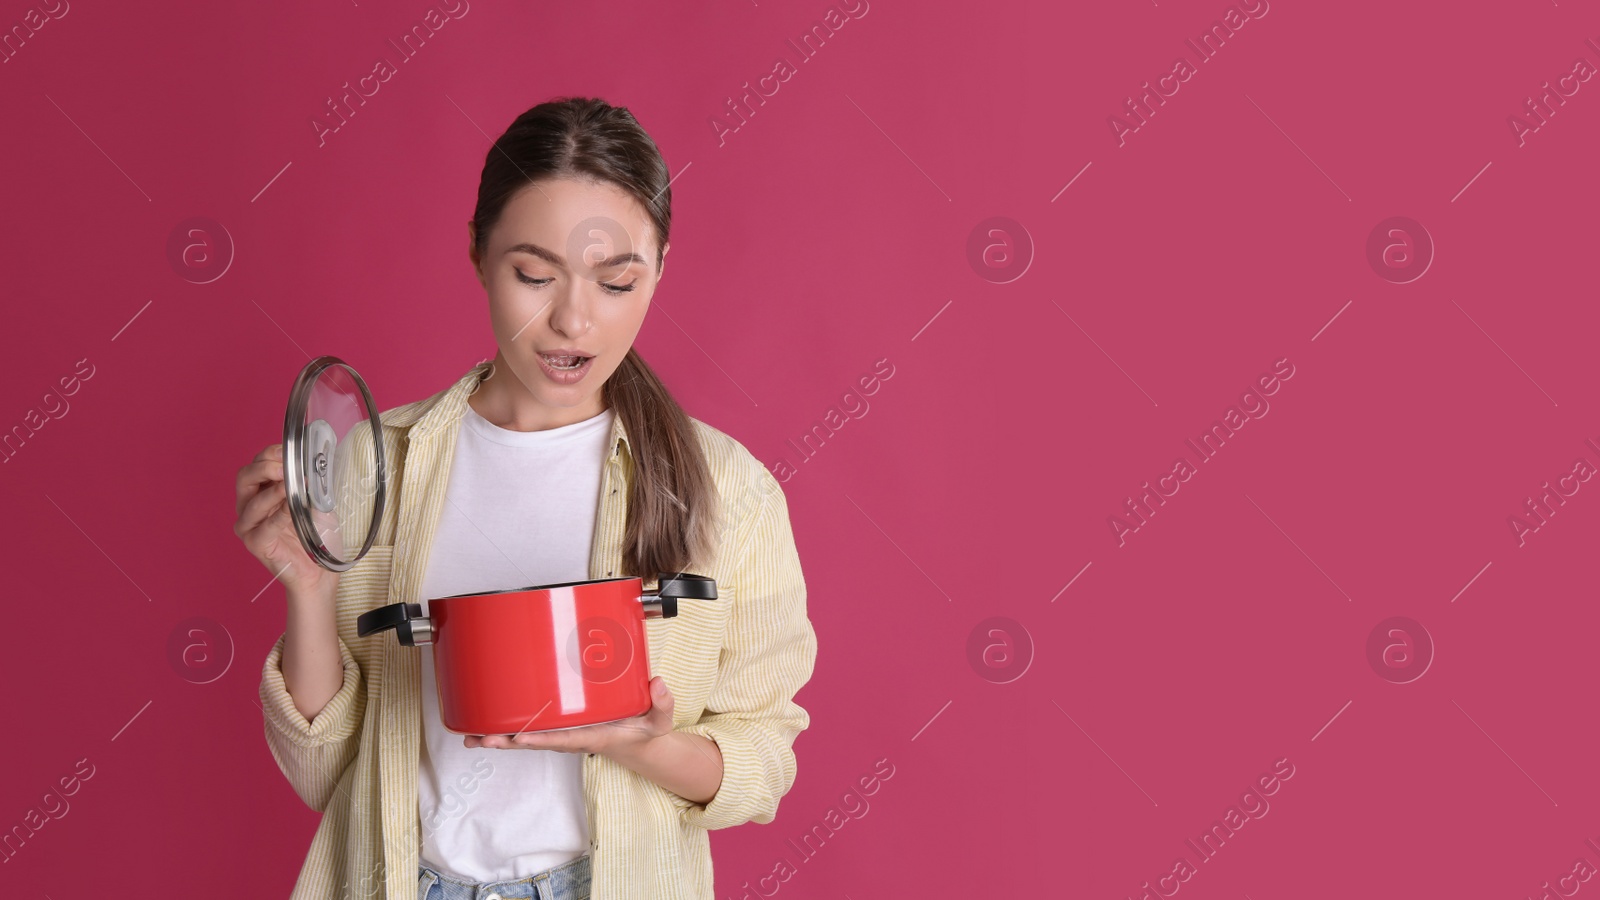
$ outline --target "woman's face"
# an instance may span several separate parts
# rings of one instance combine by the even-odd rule
[[[471,247],[472,226],[469,222],[469,254],[487,294],[493,330],[499,350],[497,361],[515,375],[494,389],[495,377],[483,386],[490,392],[486,402],[519,430],[538,430],[581,421],[604,411],[601,388],[627,354],[641,326],[661,273],[656,270],[654,230],[645,212],[631,195],[608,183],[557,177],[530,184],[513,195],[489,236],[481,259]]]

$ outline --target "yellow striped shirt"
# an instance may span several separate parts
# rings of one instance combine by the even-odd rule
[[[716,579],[719,600],[681,603],[677,617],[645,619],[651,675],[663,675],[675,699],[675,730],[699,734],[718,743],[725,767],[720,789],[707,804],[692,803],[599,754],[584,756],[584,796],[591,837],[592,897],[602,900],[714,898],[708,830],[770,820],[797,775],[793,741],[809,724],[809,714],[792,699],[813,673],[817,639],[806,613],[804,582],[783,492],[773,475],[735,439],[693,418],[719,497],[716,555],[687,569]],[[386,603],[416,602],[443,505],[461,416],[490,364],[483,362],[439,394],[380,413],[381,437],[389,470],[386,507],[373,546],[357,565],[339,576],[336,617],[344,684],[312,722],[296,709],[281,672],[282,635],[264,660],[259,692],[270,751],[301,800],[324,814],[290,899],[415,898],[421,837],[417,790],[421,722],[419,648],[403,647],[389,630],[362,639],[354,632],[357,615]],[[591,579],[621,574],[622,543],[633,464],[621,418],[614,417],[589,565]],[[346,440],[371,442],[371,428],[363,426]]]

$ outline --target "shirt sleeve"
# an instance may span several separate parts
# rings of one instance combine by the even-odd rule
[[[263,664],[258,700],[264,712],[266,741],[278,766],[303,801],[314,810],[325,811],[345,771],[358,753],[366,700],[366,686],[360,664],[354,657],[343,635],[336,637],[344,677],[340,688],[312,721],[300,713],[287,689],[280,663],[286,636],[281,634]],[[362,420],[338,443],[339,471],[357,470],[357,475],[338,479],[338,515],[333,517],[344,524],[332,529],[329,541],[342,557],[348,548],[359,547],[365,539],[376,499],[373,432],[369,421]],[[337,610],[374,592],[372,576],[387,575],[389,560],[372,547],[353,568],[339,576],[335,599]]]
[[[817,639],[806,612],[806,589],[785,498],[774,476],[762,467],[764,499],[734,564],[732,607],[718,674],[699,721],[675,730],[700,735],[716,742],[723,758],[724,775],[716,795],[704,805],[676,797],[684,822],[710,830],[752,822],[766,824],[774,819],[779,800],[792,787],[797,771],[792,746],[797,734],[809,726],[809,714],[792,699],[813,674]]]
[[[344,772],[357,753],[365,705],[362,670],[341,636],[337,641],[345,679],[340,688],[313,720],[309,720],[299,711],[287,689],[281,667],[285,635],[280,635],[265,661],[259,689],[260,702],[264,712],[266,737],[269,748],[280,769],[303,801],[311,808],[320,812],[325,810]]]

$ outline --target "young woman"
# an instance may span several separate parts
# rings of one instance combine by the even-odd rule
[[[784,495],[774,477],[738,441],[686,414],[632,347],[663,271],[670,227],[670,174],[656,146],[627,110],[593,99],[565,98],[538,105],[520,116],[487,152],[469,234],[469,257],[484,291],[498,352],[437,395],[381,413],[381,440],[390,465],[389,502],[369,553],[342,575],[319,568],[299,544],[285,506],[281,444],[270,445],[238,473],[236,532],[252,554],[287,586],[287,626],[265,661],[259,690],[269,750],[302,800],[324,814],[294,889],[293,900],[384,896],[431,900],[713,898],[708,829],[771,821],[797,773],[792,743],[810,717],[792,698],[813,672],[816,644]],[[483,736],[453,734],[439,720],[431,652],[402,646],[387,633],[357,638],[354,618],[379,605],[467,593],[633,574],[653,585],[657,573],[679,570],[715,578],[719,600],[684,602],[672,620],[647,619],[653,709],[633,719],[566,730]]]

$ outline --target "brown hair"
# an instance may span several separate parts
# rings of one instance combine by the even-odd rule
[[[690,419],[636,349],[632,348],[602,388],[602,400],[620,419],[627,434],[634,470],[628,497],[623,553],[624,571],[650,581],[659,573],[676,573],[708,560],[712,551],[716,495],[705,456]],[[657,146],[628,110],[594,98],[562,97],[540,104],[519,115],[487,153],[473,216],[477,255],[483,257],[488,235],[513,195],[531,183],[547,178],[570,177],[608,182],[630,194],[648,214],[656,235],[656,264],[659,273],[671,223],[669,171]]]

